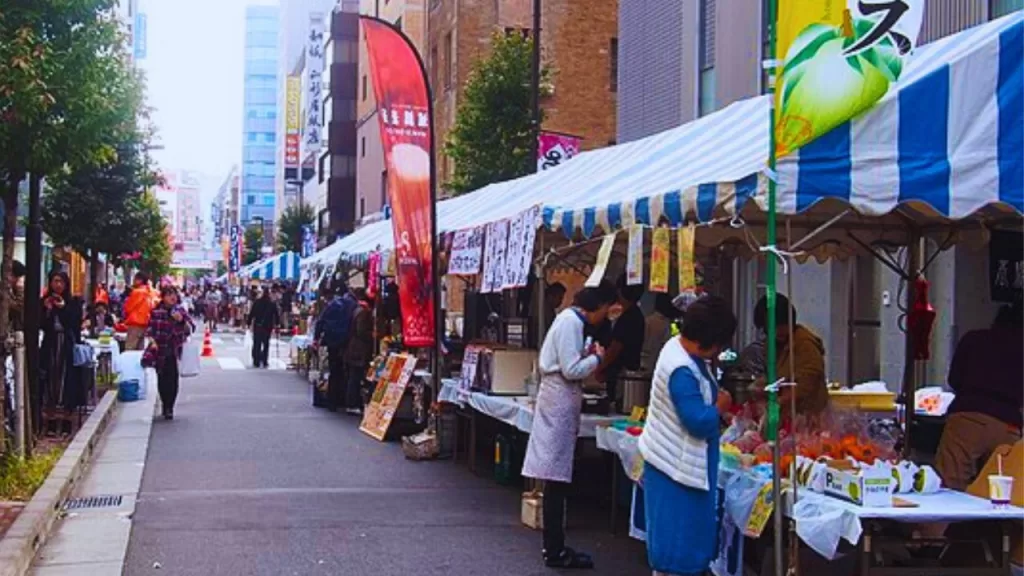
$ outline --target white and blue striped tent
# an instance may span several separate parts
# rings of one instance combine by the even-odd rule
[[[918,48],[907,64],[900,80],[876,106],[780,161],[778,168],[777,207],[780,215],[814,226],[849,208],[883,230],[904,229],[908,218],[923,224],[1024,214],[1024,13],[1018,12]],[[534,205],[543,206],[543,225],[573,238],[632,225],[702,221],[739,214],[754,223],[766,206],[770,103],[767,95],[737,102],[711,115],[641,140],[586,152],[555,169],[496,184],[438,204],[439,231],[449,231],[482,225],[512,216]],[[306,260],[315,264],[393,246],[390,220],[368,225]]]
[[[239,273],[240,277],[261,280],[299,280],[301,257],[297,253],[288,251],[267,258],[251,264],[241,269]]]

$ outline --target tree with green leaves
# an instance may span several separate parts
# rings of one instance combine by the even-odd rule
[[[261,259],[264,242],[264,234],[262,226],[253,224],[245,228],[243,239],[244,247],[242,265],[244,266],[255,262]]]
[[[154,277],[163,276],[169,272],[172,259],[172,249],[166,221],[161,213],[158,201],[152,193],[147,192],[131,199],[133,205],[129,209],[139,214],[140,260],[140,268]]]
[[[453,128],[449,131],[443,150],[454,162],[454,173],[450,181],[444,183],[445,188],[456,194],[472,191],[492,183],[516,178],[531,172],[532,157],[538,133],[532,118],[532,75],[531,68],[532,40],[521,35],[496,32],[492,38],[490,55],[475,64],[466,83]],[[546,90],[547,71],[542,71],[542,95]]]
[[[304,227],[313,225],[315,218],[314,207],[308,204],[293,205],[286,208],[278,222],[277,240],[276,244],[279,251],[291,251],[301,254],[302,250]]]

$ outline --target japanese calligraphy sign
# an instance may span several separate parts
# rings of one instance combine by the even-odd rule
[[[544,170],[555,167],[578,154],[580,150],[580,138],[572,135],[546,131],[541,131],[538,136],[538,171]]]
[[[286,80],[286,126],[285,141],[285,168],[298,169],[300,163],[301,121],[301,78],[297,76],[289,76]]]
[[[508,241],[508,233],[509,223],[507,219],[488,224],[486,235],[483,275],[480,290],[481,294],[501,291],[503,285],[505,268],[504,264]]]
[[[665,227],[659,227],[654,229],[652,236],[652,240],[649,287],[650,292],[668,293],[669,280],[670,230]]]
[[[396,274],[401,305],[404,344],[409,347],[424,347],[435,345],[435,318],[434,295],[441,287],[434,284],[433,252],[436,248],[433,236],[433,188],[434,159],[430,119],[429,93],[422,65],[415,49],[399,30],[382,21],[367,17],[361,17],[374,93],[380,111],[378,117],[387,172],[396,258]]]
[[[533,256],[533,251],[540,212],[540,206],[535,206],[518,214],[510,220],[508,238],[508,243],[505,258],[505,273],[502,288],[506,289],[526,287],[528,282]]]
[[[627,285],[640,285],[643,281],[643,249],[644,233],[642,225],[632,225],[628,231],[627,266]]]
[[[241,233],[239,225],[233,225],[230,229],[230,233],[228,251],[229,272],[234,273],[238,272],[240,268],[241,244]]]
[[[915,45],[922,22],[925,0],[779,0],[775,71],[778,76],[775,107],[776,121],[775,134],[776,154],[782,157],[872,107],[899,78],[906,58]]]
[[[322,145],[322,130],[324,119],[322,88],[323,74],[325,63],[325,25],[323,15],[315,14],[310,17],[310,29],[307,39],[305,71],[306,75],[305,99],[306,105],[306,118],[302,146],[306,153],[318,154]]]
[[[475,275],[480,273],[480,269],[482,257],[484,240],[484,231],[482,227],[468,229],[455,232],[452,244],[451,256],[447,273],[455,275]]]

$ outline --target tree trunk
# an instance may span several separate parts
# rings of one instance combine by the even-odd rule
[[[90,304],[95,305],[95,301],[97,290],[99,283],[99,266],[98,251],[92,248],[89,252],[89,280],[87,300]]]
[[[12,287],[12,271],[14,255],[14,246],[16,229],[19,185],[23,175],[12,172],[9,178],[8,187],[4,196],[4,214],[2,236],[3,243],[2,262],[0,266],[0,344],[3,352],[0,358],[0,383],[6,382],[6,358],[12,349],[8,343],[10,335],[9,331],[10,325],[9,321]],[[6,444],[4,438],[6,429],[4,424],[5,414],[0,409],[0,452]],[[5,396],[6,387],[3,383],[0,387],[0,401]]]
[[[26,231],[26,270],[24,303],[25,361],[26,378],[25,382],[27,405],[26,415],[30,426],[25,429],[38,432],[41,426],[41,402],[39,385],[39,339],[41,319],[42,257],[41,200],[41,176],[31,173],[29,184],[29,216]],[[26,434],[30,447],[35,435]]]

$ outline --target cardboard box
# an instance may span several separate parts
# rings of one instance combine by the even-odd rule
[[[825,474],[825,494],[865,507],[892,507],[893,503],[891,485],[894,480],[890,472],[884,469],[869,467],[859,467],[848,461],[842,460],[831,460],[828,464]]]

